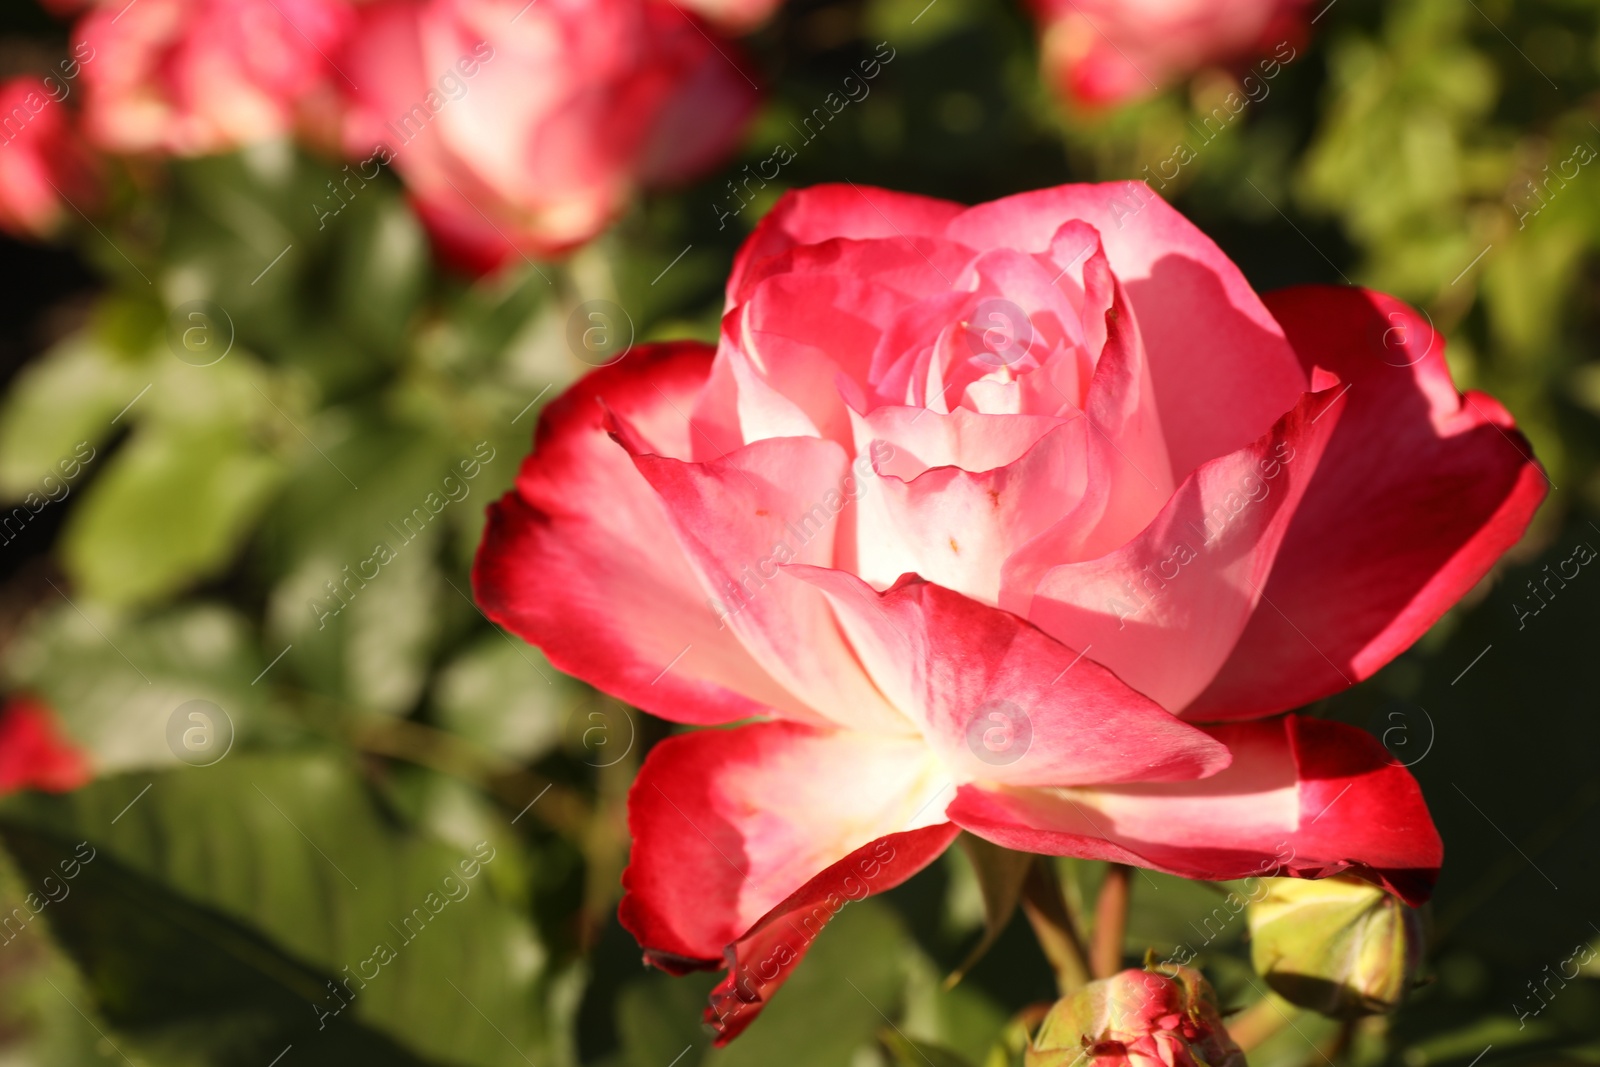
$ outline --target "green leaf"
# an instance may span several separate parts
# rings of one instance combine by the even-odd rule
[[[90,596],[115,606],[128,606],[157,600],[224,569],[282,476],[280,465],[227,427],[163,428],[145,426],[117,453],[71,519],[62,544],[64,563],[72,580]]]
[[[315,689],[371,712],[389,715],[404,713],[414,706],[425,686],[434,645],[442,628],[441,620],[473,610],[447,587],[432,558],[430,536],[408,544],[391,535],[386,542],[398,552],[354,556],[341,568],[334,557],[322,555],[311,557],[274,590],[272,616],[274,640],[295,646],[289,666]]]
[[[888,1052],[895,1067],[971,1067],[968,1061],[957,1053],[939,1046],[912,1041],[897,1030],[887,1028],[879,1034],[880,1041]]]
[[[74,964],[48,934],[48,920],[34,923],[27,896],[34,892],[36,905],[48,896],[37,893],[43,887],[21,871],[11,857],[0,851],[0,917],[11,921],[9,926],[0,927],[0,956],[6,963],[0,970],[0,1025],[6,1060],[17,1064],[86,1064],[96,1062],[96,1045],[106,1024],[102,1018],[92,1026],[78,1011],[94,1007]],[[60,870],[52,868],[52,872],[59,880]]]
[[[97,447],[118,428],[111,421],[143,386],[134,382],[138,374],[85,332],[70,338],[21,372],[0,409],[0,500],[20,500],[32,492],[43,498],[66,495],[52,483],[71,484],[81,473],[80,466],[93,461]]]
[[[86,840],[99,853],[82,869],[104,879],[101,892],[77,893],[52,906],[51,923],[84,966],[107,1014],[121,1025],[201,1026],[219,1001],[237,1013],[266,1016],[259,1025],[277,1041],[298,1014],[307,1052],[342,1024],[380,1032],[418,1056],[444,1064],[514,1067],[539,1058],[548,1035],[543,1024],[543,949],[517,902],[502,898],[485,872],[497,856],[490,845],[468,854],[395,826],[376,809],[351,768],[332,756],[309,754],[230,758],[215,767],[103,780],[69,796],[12,798],[0,810],[0,832],[37,874],[59,859],[60,843]],[[192,1000],[176,994],[199,987],[203,994]],[[327,982],[337,979],[342,987],[336,997]]]
[[[1124,941],[1124,953],[1138,958],[1150,947],[1160,956],[1216,953],[1238,943],[1246,935],[1245,898],[1259,890],[1259,882],[1222,884],[1194,881],[1153,871],[1136,870],[1130,883],[1133,901]]]
[[[407,336],[407,328],[422,292],[427,272],[428,243],[414,215],[399,201],[370,187],[359,190],[364,198],[356,203],[362,209],[329,225],[349,224],[347,239],[339,245],[341,258],[338,281],[339,308],[350,333],[383,350],[398,350]]]
[[[439,631],[439,598],[450,595],[430,556],[420,551],[403,552],[349,602],[345,641],[344,681],[351,699],[366,709],[396,715],[414,706],[426,682],[432,650]]]
[[[250,929],[174,895],[168,887],[133,870],[93,846],[8,824],[0,831],[32,894],[31,908],[20,900],[11,912],[15,942],[47,935],[16,923],[35,907],[83,970],[89,989],[42,987],[35,1010],[56,1009],[51,1029],[57,1042],[78,1030],[86,1053],[100,1036],[101,1048],[167,1065],[203,1067],[260,1067],[293,1046],[297,1063],[334,1067],[352,1062],[380,1062],[406,1067],[428,1067],[430,1063],[352,1019],[334,1019],[320,1028],[314,1011],[306,1011],[327,979],[287,956]],[[118,1030],[109,1038],[91,1016],[110,1021]],[[95,1062],[87,1056],[39,1062]]]
[[[23,634],[5,650],[4,676],[8,685],[39,694],[61,718],[73,742],[87,750],[100,774],[140,767],[166,767],[178,761],[167,740],[168,721],[180,706],[194,700],[210,701],[222,709],[233,726],[235,744],[246,742],[258,728],[267,687],[251,685],[267,665],[260,657],[244,619],[227,608],[211,604],[195,604],[134,622],[120,621],[97,605],[86,603],[79,609],[58,600],[58,608],[37,614]]]
[[[617,1028],[623,1051],[623,1061],[630,1067],[659,1067],[681,1056],[676,1067],[690,1067],[703,1061],[712,1041],[701,1022],[708,995],[718,978],[711,975],[692,975],[679,979],[656,973],[626,986],[617,1001]]]
[[[919,952],[912,955],[909,961],[904,1016],[898,1025],[903,1036],[925,1046],[936,1046],[950,1051],[972,1063],[981,1063],[1000,1040],[1006,1021],[1006,1013],[972,982],[946,989],[936,962]]]
[[[550,751],[560,742],[569,717],[582,702],[586,688],[555,670],[537,649],[519,642],[512,645],[501,633],[483,636],[441,670],[434,687],[433,702],[441,726],[511,758],[528,763]],[[601,762],[599,755],[590,762]]]
[[[1023,885],[1034,860],[1033,855],[1003,848],[968,833],[963,833],[958,840],[975,873],[982,894],[984,909],[984,934],[950,978],[948,984],[953,986],[984,956],[1003,932],[1015,913],[1022,894]]]
[[[471,444],[454,446],[436,436],[365,413],[347,418],[341,413],[329,415],[329,423],[344,422],[340,439],[324,441],[322,454],[308,448],[302,453],[280,503],[264,522],[263,537],[266,562],[277,574],[286,574],[315,555],[328,568],[319,581],[336,579],[345,565],[355,569],[381,542],[402,553],[424,550],[436,543],[438,521],[427,508],[429,493],[444,499],[443,481],[459,461],[474,459]],[[467,499],[444,506],[443,516],[460,509],[480,510],[481,502],[473,500],[476,483],[469,481]]]

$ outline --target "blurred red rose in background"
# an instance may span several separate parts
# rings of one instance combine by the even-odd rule
[[[492,508],[473,577],[488,617],[540,646],[554,665],[665,719],[698,726],[769,720],[672,736],[649,752],[629,798],[633,845],[620,915],[655,964],[672,971],[730,967],[711,1001],[723,1042],[747,1026],[843,902],[891,888],[934,859],[962,829],[1018,851],[1118,861],[1200,879],[1356,873],[1414,902],[1429,896],[1443,850],[1415,780],[1369,734],[1341,723],[1281,714],[1365,679],[1416,640],[1519,539],[1546,487],[1505,409],[1487,395],[1457,393],[1432,328],[1398,300],[1352,288],[1301,287],[1262,300],[1219,248],[1143,184],[1127,182],[1042,189],[974,207],[851,185],[815,187],[784,197],[746,242],[732,267],[720,346],[685,343],[642,348],[589,375],[547,408],[514,490]]]
[[[340,78],[330,59],[353,20],[352,12],[345,0],[138,0],[137,4],[97,4],[74,31],[83,59],[86,134],[97,147],[120,153],[160,152],[186,156],[214,153],[293,132],[308,115],[327,126],[335,100],[331,79]]]
[[[1086,106],[1114,105],[1167,89],[1170,82],[1207,65],[1229,63],[1273,52],[1281,43],[1289,50],[1277,60],[1286,61],[1304,37],[1308,0],[1029,0],[1043,33],[1043,63],[1047,78],[1062,96]]]
[[[82,140],[58,90],[55,94],[43,79],[29,76],[17,78],[0,85],[0,228],[22,237],[46,237],[56,231],[66,215],[77,209],[90,210],[98,202],[99,194],[95,159]]]
[[[591,239],[621,212],[636,189],[684,181],[713,166],[735,147],[756,104],[754,85],[728,41],[718,42],[693,17],[664,0],[405,0],[380,0],[363,6],[341,63],[353,82],[346,146],[358,156],[394,162],[443,254],[460,266],[484,272],[518,256],[551,256]]]
[[[0,709],[0,794],[30,788],[56,792],[71,790],[87,783],[91,776],[89,764],[85,756],[61,735],[53,714],[44,704],[30,697],[13,696]]]

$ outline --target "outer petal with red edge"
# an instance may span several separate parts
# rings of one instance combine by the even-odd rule
[[[954,824],[942,822],[912,830],[888,835],[858,849],[825,870],[773,910],[724,954],[730,972],[712,992],[704,1020],[719,1034],[714,1044],[720,1047],[742,1033],[803,958],[820,930],[846,903],[893,888],[927,866],[944,851],[960,831]]]
[[[1257,609],[1213,683],[1182,712],[1188,720],[1219,721],[1271,714],[1306,704],[1370,676],[1414,642],[1489,571],[1499,556],[1518,541],[1546,493],[1546,478],[1508,412],[1490,396],[1456,392],[1443,356],[1443,340],[1412,310],[1393,298],[1356,289],[1310,286],[1276,292],[1267,299],[1307,368],[1329,369],[1349,385],[1339,424],[1285,535],[1263,593],[1275,609]]]
[[[1229,764],[1228,750],[1199,729],[1184,724],[1091,659],[1062,644],[1019,617],[910,575],[880,595],[848,572],[792,565],[786,571],[825,590],[864,665],[889,699],[918,720],[927,742],[958,781],[979,779],[1025,786],[1189,779],[1216,773]]]
[[[725,730],[703,730],[670,738],[652,749],[629,795],[629,819],[633,842],[619,918],[645,949],[646,960],[675,973],[732,963],[733,971],[718,998],[725,1042],[746,1026],[804,953],[820,927],[843,903],[896,886],[940,854],[957,831],[945,821],[940,800],[949,796],[949,781],[922,739],[819,730],[788,723],[762,723]]]
[[[1345,872],[1369,879],[1416,905],[1428,898],[1442,860],[1442,844],[1415,779],[1368,733],[1344,724],[1289,715],[1280,719],[1212,726],[1206,731],[1230,748],[1234,760],[1225,772],[1197,781],[1075,789],[1012,789],[963,786],[946,812],[961,827],[1009,849],[1129,863],[1203,881],[1282,875],[1316,878]]]
[[[775,709],[811,718],[757,665],[729,627],[722,626],[694,569],[665,532],[669,526],[663,506],[628,454],[605,430],[606,409],[628,420],[630,427],[662,455],[688,455],[690,426],[683,416],[708,372],[712,349],[698,343],[637,347],[622,361],[591,373],[544,409],[533,455],[524,461],[515,488],[492,506],[472,575],[478,602],[492,620],[542,648],[555,666],[646,710],[674,721],[705,724],[735,721]]]

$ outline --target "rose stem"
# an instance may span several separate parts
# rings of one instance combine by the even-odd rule
[[[1110,863],[1097,897],[1092,943],[1090,955],[1092,973],[1096,979],[1110,977],[1122,970],[1123,942],[1128,913],[1131,882],[1131,867],[1120,863]]]
[[[1021,903],[1043,952],[1055,971],[1059,993],[1064,996],[1086,984],[1089,978],[1089,969],[1081,940],[1060,884],[1046,857],[1036,857],[1023,883]]]

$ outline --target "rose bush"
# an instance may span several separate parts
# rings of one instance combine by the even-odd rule
[[[665,0],[544,0],[531,6],[520,0],[379,0],[362,6],[341,65],[353,78],[346,143],[353,155],[393,161],[442,251],[461,266],[482,271],[519,256],[556,254],[588,240],[621,212],[636,189],[685,181],[714,164],[735,146],[755,105],[755,91],[730,42],[717,43],[694,18]]]
[[[786,195],[745,243],[732,269],[720,343],[649,345],[589,375],[548,407],[514,490],[493,506],[473,577],[489,617],[540,646],[555,665],[650,712],[687,725],[743,725],[678,734],[651,750],[629,798],[633,848],[620,915],[655,964],[673,972],[729,966],[710,1009],[725,1042],[747,1025],[843,902],[891,888],[937,857],[962,828],[1011,849],[1127,862],[1199,879],[1354,873],[1416,902],[1429,895],[1442,848],[1415,780],[1366,732],[1283,713],[1369,676],[1414,641],[1519,538],[1546,484],[1507,412],[1489,396],[1457,393],[1430,325],[1398,301],[1363,290],[1308,286],[1260,298],[1213,243],[1140,183],[1044,189],[972,208],[848,184]]]
[[[1088,106],[1115,105],[1169,88],[1169,83],[1206,65],[1227,63],[1271,52],[1282,43],[1292,48],[1304,39],[1309,14],[1307,0],[1029,0],[1041,29],[1045,76],[1063,97]]]
[[[82,68],[86,95],[84,122],[87,137],[102,150],[125,153],[155,152],[187,156],[214,153],[293,132],[308,115],[325,113],[334,100],[332,81],[343,77],[329,57],[352,25],[352,12],[346,0],[142,0],[135,4],[96,4],[78,23],[74,37],[88,52]]]

